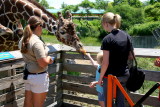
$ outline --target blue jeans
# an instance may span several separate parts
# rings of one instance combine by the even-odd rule
[[[117,95],[116,99],[115,104],[113,102],[112,106],[113,105],[112,107],[125,107],[125,97],[124,96],[118,87],[117,86],[117,90],[116,97]],[[105,97],[105,107],[106,107],[107,95],[107,88],[108,80],[109,79],[105,78],[103,80],[103,90]],[[118,77],[118,79],[123,87],[125,88],[126,83],[129,77],[129,72],[127,75],[120,77]]]

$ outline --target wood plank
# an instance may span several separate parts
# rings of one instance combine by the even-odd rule
[[[160,49],[146,48],[134,48],[135,54],[137,57],[146,57],[155,58],[160,56]],[[101,51],[100,48],[100,46],[84,46],[84,47],[87,51],[88,52],[97,53]],[[75,52],[77,51],[73,48],[65,45],[61,45],[61,50],[64,51],[68,51],[69,50],[71,52]]]
[[[75,64],[64,64],[64,69],[67,71],[77,72],[90,73],[94,75],[95,75],[96,68],[91,65],[87,65]],[[156,71],[142,70],[144,71],[146,75],[145,80],[148,80],[158,82],[160,81],[160,71]]]
[[[25,97],[21,98],[10,103],[0,106],[1,107],[23,107],[24,98]]]
[[[47,70],[49,74],[56,73],[57,68],[57,64],[50,64],[49,63],[48,68]]]
[[[135,54],[137,57],[144,57],[151,58],[155,58],[160,56],[160,49],[146,48],[134,48]]]
[[[143,70],[145,73],[145,80],[153,81],[158,82],[160,81],[160,71],[155,71]]]
[[[88,85],[75,83],[69,82],[63,82],[63,88],[64,90],[77,91],[78,92],[90,94],[97,95],[96,89],[94,88],[91,89],[91,87],[90,89]]]
[[[0,64],[0,72],[3,71],[9,70],[21,67],[25,66],[24,65],[24,61],[22,60],[19,60],[15,61],[2,64]]]
[[[70,71],[75,72],[88,73],[94,74],[95,75],[96,68],[91,65],[87,65],[75,64],[64,64],[64,70],[68,71],[72,72]]]
[[[147,98],[143,103],[143,105],[148,105],[154,107],[160,107],[160,103],[157,97],[153,96],[151,96]],[[141,94],[129,93],[129,95],[135,104],[144,94]]]
[[[44,103],[44,107],[48,107],[48,105],[50,105],[54,103],[57,104],[54,102],[55,98],[53,97],[49,97],[48,99],[47,97]]]
[[[77,101],[90,104],[99,105],[98,102],[98,100],[87,98],[75,96],[76,95],[63,94],[63,98],[66,99]]]
[[[64,102],[62,107],[81,107],[83,106],[72,104]]]
[[[159,57],[160,55],[160,49],[144,48],[134,48],[135,52],[135,55],[138,57],[153,57],[151,58]],[[77,51],[73,48],[69,46],[62,44],[56,44],[52,45],[48,45],[50,55],[52,53],[60,52],[61,51],[66,51],[75,52]],[[100,46],[84,46],[84,47],[87,51],[88,52],[97,53],[101,51],[100,48]],[[16,58],[13,60],[21,59],[22,57],[21,52],[20,54],[19,50],[15,51],[11,51],[11,52]]]
[[[54,84],[49,84],[49,90],[47,94],[48,97],[52,97],[55,96],[56,92],[55,87],[56,89],[56,85]]]
[[[23,74],[20,74],[13,76],[0,79],[0,90],[2,90],[8,88],[12,86],[16,86],[16,85],[24,83],[23,82]]]
[[[4,101],[8,101],[13,98],[15,98],[19,95],[24,94],[25,90],[24,91],[24,86],[23,88],[17,89],[13,91],[0,95],[0,102]]]
[[[78,53],[77,54],[73,54],[67,53],[63,56],[67,59],[78,59],[88,60],[90,59],[86,56],[85,55],[85,59],[84,59],[83,55]],[[91,52],[91,57],[95,60],[96,60],[97,54],[97,53],[93,55],[92,54]]]
[[[54,102],[50,104],[46,104],[45,102],[44,107],[56,107],[57,106],[57,102]]]
[[[66,75],[65,74],[62,76],[64,80],[65,79],[68,81],[74,81],[75,82],[88,84],[93,81],[95,81],[95,78],[87,77],[82,76],[84,77],[80,76],[78,76]]]

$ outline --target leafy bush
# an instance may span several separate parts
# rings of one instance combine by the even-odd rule
[[[117,5],[113,7],[108,8],[106,12],[112,12],[116,14],[119,14],[122,18],[122,22],[121,29],[126,30],[128,29],[135,24],[139,24],[143,23],[144,19],[143,9],[141,8],[137,8],[129,6],[131,5],[125,4],[120,4],[118,5]]]
[[[157,28],[160,27],[160,21],[156,21],[154,22],[150,22],[142,24],[139,24],[135,25],[129,29],[128,33],[131,35],[135,36],[139,35],[144,36],[148,36],[152,35],[152,31]]]
[[[146,22],[151,21],[159,21],[160,19],[160,2],[158,2],[153,5],[146,6],[144,10],[145,14],[145,18],[146,16],[145,20]]]
[[[101,25],[101,21],[99,20],[94,20],[90,21],[84,20],[74,20],[74,22],[77,26],[76,29],[78,33],[80,38],[83,37],[93,37],[100,38],[100,39],[104,37],[106,34]]]

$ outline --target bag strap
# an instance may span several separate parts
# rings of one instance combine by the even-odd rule
[[[135,61],[135,65],[137,68],[137,61],[134,54],[133,50],[131,50],[131,53],[133,57],[134,63]],[[133,46],[130,40],[128,35],[127,34],[127,38],[129,45],[129,47]]]

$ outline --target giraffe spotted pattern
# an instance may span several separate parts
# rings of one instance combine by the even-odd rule
[[[84,51],[82,43],[80,41],[78,36],[77,36],[74,23],[72,21],[72,17],[71,13],[67,11],[67,13],[66,13],[68,17],[67,19],[64,19],[61,13],[58,13],[58,18],[57,18],[50,13],[45,9],[38,3],[34,0],[0,0],[0,20],[1,18],[0,23],[5,26],[11,29],[14,33],[11,40],[15,43],[10,47],[14,47],[18,46],[18,42],[21,37],[22,37],[23,33],[23,28],[20,21],[21,19],[28,21],[29,17],[33,16],[37,16],[41,18],[44,21],[43,28],[47,30],[57,37],[58,40],[63,43],[69,46],[73,47],[79,52],[84,53]],[[10,48],[11,50],[15,50],[15,48]],[[8,41],[8,37],[4,40]],[[4,49],[3,50],[7,50],[5,49]],[[18,50],[18,47],[17,48]],[[3,49],[0,49],[1,50]]]

